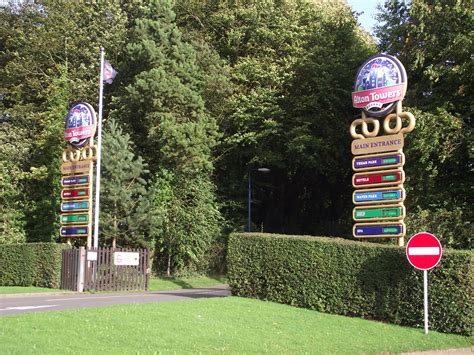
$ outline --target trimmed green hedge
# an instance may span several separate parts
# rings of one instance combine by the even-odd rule
[[[59,288],[61,267],[61,254],[63,249],[69,248],[67,244],[45,243],[32,243],[28,244],[0,245],[0,286],[31,286],[55,288]]]
[[[333,238],[263,234],[259,233],[234,233],[229,237],[228,252],[228,279],[233,295],[251,297],[313,309],[323,312],[380,320],[402,325],[423,327],[423,272],[412,267],[406,259],[405,248]],[[444,250],[440,264],[428,272],[429,288],[429,315],[430,329],[445,332],[471,335],[474,304],[473,252],[467,251]]]

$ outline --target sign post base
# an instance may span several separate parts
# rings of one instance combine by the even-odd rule
[[[424,276],[424,333],[427,334],[428,334],[428,272],[427,270],[423,270]]]

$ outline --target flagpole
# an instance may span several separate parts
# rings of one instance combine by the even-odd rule
[[[100,187],[101,165],[101,157],[102,135],[102,125],[103,91],[104,60],[105,56],[104,48],[101,46],[100,53],[100,70],[99,93],[98,126],[97,130],[98,134],[97,145],[96,175],[95,205],[94,214],[94,230],[93,243],[94,249],[98,249],[98,242],[99,222],[100,200]]]

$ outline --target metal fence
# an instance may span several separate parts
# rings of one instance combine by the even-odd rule
[[[77,291],[119,291],[148,290],[150,270],[148,249],[137,249],[103,248],[86,250],[82,248],[64,251],[63,253],[61,279],[61,288]]]

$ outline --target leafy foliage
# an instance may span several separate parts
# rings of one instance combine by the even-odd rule
[[[221,217],[214,198],[214,186],[204,177],[199,176],[191,180],[184,179],[182,175],[177,175],[164,171],[156,180],[154,187],[154,198],[153,202],[155,218],[159,216],[158,223],[154,224],[154,235],[156,242],[156,251],[159,259],[158,263],[160,269],[166,270],[167,274],[200,271],[207,271],[209,265],[203,264],[204,256],[220,233]]]
[[[61,262],[61,255],[63,250],[70,247],[64,244],[48,243],[27,243],[29,244],[0,245],[0,285],[5,286],[31,286],[55,288],[59,288],[60,284]]]
[[[392,323],[419,327],[423,327],[423,273],[413,268],[408,262],[403,248],[329,238],[286,235],[235,233],[230,236],[228,255],[228,279],[234,295],[257,298],[332,313],[387,321]],[[430,329],[438,331],[472,335],[471,321],[474,311],[472,302],[473,286],[472,251],[456,251],[447,249],[443,251],[443,257],[439,266],[430,271]]]
[[[219,124],[224,137],[217,149],[216,171],[220,197],[224,202],[226,216],[236,228],[244,228],[247,171],[253,167],[263,166],[271,168],[271,174],[264,179],[257,176],[255,180],[254,223],[263,226],[268,230],[301,233],[320,231],[335,233],[335,225],[344,219],[344,205],[349,206],[349,187],[346,192],[341,186],[349,186],[344,182],[351,172],[346,147],[339,142],[347,139],[347,127],[353,115],[348,100],[345,105],[341,98],[350,96],[353,74],[362,60],[376,48],[358,28],[349,8],[342,3],[284,1],[231,3],[224,1],[207,2],[178,2],[180,24],[193,34],[197,32],[212,44],[229,65],[232,92],[224,106],[230,113]]]
[[[3,117],[9,118],[0,131],[0,140],[13,145],[11,151],[2,145],[1,163],[15,173],[13,183],[17,192],[7,204],[20,207],[14,218],[19,234],[26,235],[27,241],[49,241],[57,239],[59,227],[59,207],[60,187],[59,180],[60,152],[64,143],[61,138],[64,119],[70,102],[81,100],[95,102],[99,43],[106,43],[110,53],[116,52],[123,44],[126,21],[117,1],[93,4],[74,2],[29,1],[0,7],[0,111]]]
[[[205,270],[211,251],[222,247],[215,243],[223,227],[240,231],[245,226],[248,171],[262,166],[272,169],[270,174],[253,174],[253,225],[274,232],[351,236],[351,202],[349,137],[347,129],[356,112],[350,107],[350,92],[355,71],[366,58],[377,51],[375,41],[360,29],[346,2],[279,0],[269,1],[183,0],[123,1],[113,0],[104,2],[27,1],[0,7],[0,180],[0,243],[57,240],[59,205],[59,170],[63,120],[68,106],[73,101],[97,102],[98,48],[104,44],[108,58],[120,72],[107,91],[105,116],[113,119],[123,132],[108,143],[124,158],[114,162],[104,155],[108,171],[104,185],[103,231],[105,239],[117,236],[124,245],[155,245],[161,270],[177,273],[195,269]],[[419,122],[406,141],[408,206],[408,231],[424,228],[440,236],[444,244],[458,248],[471,248],[472,187],[472,42],[473,15],[466,1],[417,1],[413,2],[387,1],[379,17],[380,50],[397,55],[407,68],[409,85],[406,102]],[[146,160],[149,172],[143,171]]]
[[[0,209],[1,218],[0,229],[0,244],[15,244],[25,242],[24,224],[25,222],[23,210],[19,204],[20,198],[18,190],[19,190],[18,172],[12,170],[13,167],[5,161],[0,161]]]
[[[470,1],[439,0],[431,1],[424,0],[409,2],[387,0],[378,16],[380,25],[376,28],[376,33],[381,39],[381,49],[398,56],[407,69],[410,88],[407,93],[407,101],[410,106],[417,106],[422,109],[429,109],[444,108],[450,112],[459,114],[465,122],[471,124],[473,108],[471,98],[473,93],[472,89],[474,62],[472,55],[474,48],[473,36],[474,32],[474,15]]]
[[[406,68],[408,77],[407,103],[417,119],[415,130],[407,136],[407,142],[405,152],[407,156],[408,225],[411,232],[426,229],[439,236],[445,245],[458,248],[472,248],[472,221],[474,214],[472,206],[472,187],[474,180],[472,172],[473,143],[472,118],[473,107],[472,98],[473,67],[474,63],[473,51],[474,15],[467,1],[429,1],[421,0],[412,2],[396,1],[386,1],[378,15],[379,23],[376,32],[380,39],[380,49],[398,56]]]

